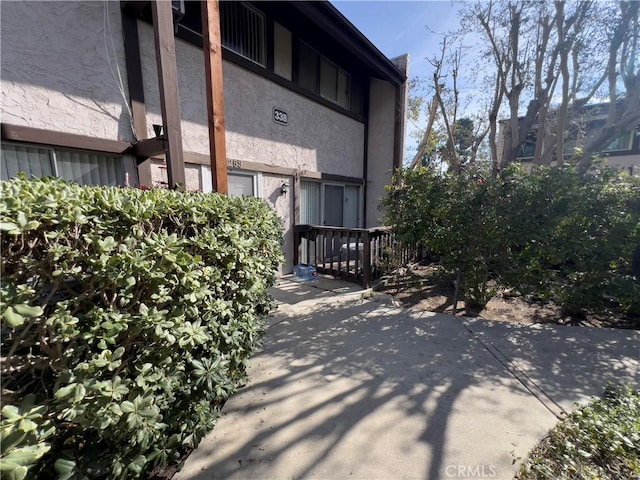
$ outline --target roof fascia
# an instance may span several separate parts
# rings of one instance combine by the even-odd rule
[[[381,79],[389,81],[395,86],[402,85],[406,80],[405,74],[397,67],[381,52],[348,20],[331,4],[324,2],[291,2],[290,5],[308,18],[312,19],[314,23],[346,48],[357,54]]]

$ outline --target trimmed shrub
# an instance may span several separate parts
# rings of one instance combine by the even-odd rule
[[[612,386],[607,387],[602,397],[580,407],[557,425],[530,453],[520,468],[516,478],[523,480],[569,479],[594,479],[609,480],[640,478],[640,392],[629,386]]]
[[[217,195],[101,187],[82,187],[55,179],[29,180],[21,178],[1,184],[0,218],[2,266],[2,456],[0,466],[4,478],[44,477],[73,478],[131,478],[147,474],[154,468],[175,461],[212,429],[223,401],[245,381],[246,360],[260,342],[264,317],[273,305],[266,289],[275,283],[275,270],[281,259],[282,223],[262,200]]]
[[[493,182],[480,182],[467,176],[441,175],[430,169],[400,170],[384,201],[387,213],[386,222],[394,227],[402,240],[421,243],[440,258],[444,269],[462,272],[462,288],[467,305],[482,306],[490,299],[499,285],[515,288],[522,293],[557,302],[569,315],[589,311],[601,312],[613,307],[628,313],[640,314],[640,278],[634,276],[632,270],[633,253],[640,245],[640,181],[636,178],[618,175],[606,170],[597,175],[578,173],[568,168],[541,168],[529,175],[517,165],[511,165]]]

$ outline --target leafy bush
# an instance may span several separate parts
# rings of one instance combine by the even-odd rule
[[[620,177],[607,170],[598,175],[580,174],[570,169],[542,168],[529,175],[517,165],[511,165],[493,182],[481,182],[465,176],[443,175],[426,168],[411,171],[403,170],[396,173],[396,183],[390,187],[384,202],[387,213],[386,222],[394,227],[403,240],[423,243],[427,249],[439,256],[445,269],[462,272],[462,287],[467,304],[482,306],[491,298],[497,285],[512,287],[524,293],[558,302],[568,313],[578,313],[584,310],[601,311],[615,305],[627,312],[640,312],[640,284],[630,271],[633,251],[640,242],[640,181],[631,177]]]
[[[168,191],[79,186],[52,179],[28,180],[22,178],[2,183],[0,209],[2,268],[2,455],[0,462],[3,477],[21,479],[26,475],[62,478],[133,478],[176,459],[213,427],[221,403],[245,380],[245,362],[262,337],[262,318],[273,305],[265,289],[275,283],[274,271],[280,261],[282,227],[274,212],[262,200]]]
[[[581,407],[557,425],[539,445],[534,448],[520,468],[518,476],[521,480],[571,479],[591,479],[598,478],[602,480],[630,479],[640,477],[640,392],[628,386],[609,386],[601,399]]]

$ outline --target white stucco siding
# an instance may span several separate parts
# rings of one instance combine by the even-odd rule
[[[234,159],[362,178],[364,148],[364,124],[324,106],[232,63],[223,61],[223,74],[227,157]],[[182,122],[183,147],[184,151],[209,154],[204,71],[204,58],[202,50],[180,39],[176,39],[176,49],[180,103]],[[149,25],[139,21],[141,53],[143,68],[143,78],[149,135],[153,136],[151,124],[162,124],[154,48],[153,31]],[[286,111],[290,121],[286,127],[273,122],[273,107]]]
[[[126,72],[119,2],[2,2],[0,32],[0,50],[2,89],[0,108],[3,122],[19,125],[123,141],[133,141],[127,104],[120,91],[116,65],[120,71],[125,94],[127,94]],[[109,10],[105,19],[105,7]]]
[[[282,221],[285,229],[284,240],[282,250],[285,256],[285,262],[278,268],[281,274],[293,273],[293,260],[292,256],[293,248],[293,231],[291,227],[293,226],[293,203],[291,199],[293,195],[293,177],[263,174],[262,179],[262,197],[276,212]],[[282,194],[281,187],[284,181],[290,185],[288,193]]]
[[[384,187],[391,183],[394,151],[394,123],[395,101],[395,88],[390,83],[376,79],[372,79],[370,85],[370,95],[368,143],[367,199],[366,218],[366,227],[373,227],[379,225],[383,212],[379,209],[380,199],[384,194]]]
[[[227,133],[227,151],[230,158],[243,159],[301,169],[362,178],[364,151],[364,124],[324,106],[226,61],[224,67],[225,100]],[[288,116],[288,126],[276,124],[273,120],[273,108],[285,110]]]

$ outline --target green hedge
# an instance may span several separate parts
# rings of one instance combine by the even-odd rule
[[[566,418],[556,425],[530,453],[520,467],[516,478],[520,480],[573,479],[592,479],[609,480],[632,479],[640,478],[640,392],[629,385],[609,385],[600,399],[593,400],[588,404],[580,406]]]
[[[616,174],[606,170],[598,174],[581,174],[569,168],[541,168],[528,175],[517,165],[510,165],[496,180],[484,182],[467,175],[442,175],[430,169],[400,170],[384,201],[387,213],[387,224],[392,225],[404,241],[421,243],[440,258],[445,269],[462,273],[462,288],[467,305],[483,307],[499,286],[511,287],[525,294],[557,302],[571,315],[592,311],[602,312],[614,307],[620,312],[640,314],[640,279],[632,275],[633,252],[640,246],[640,179]]]
[[[102,187],[82,187],[55,179],[29,180],[21,178],[1,184],[0,220],[2,265],[2,456],[0,463],[3,478],[43,477],[74,478],[130,478],[148,474],[154,468],[175,461],[213,427],[221,404],[245,379],[246,359],[259,343],[263,329],[263,318],[273,305],[266,289],[275,282],[275,270],[281,260],[282,223],[262,200],[215,195]]]

